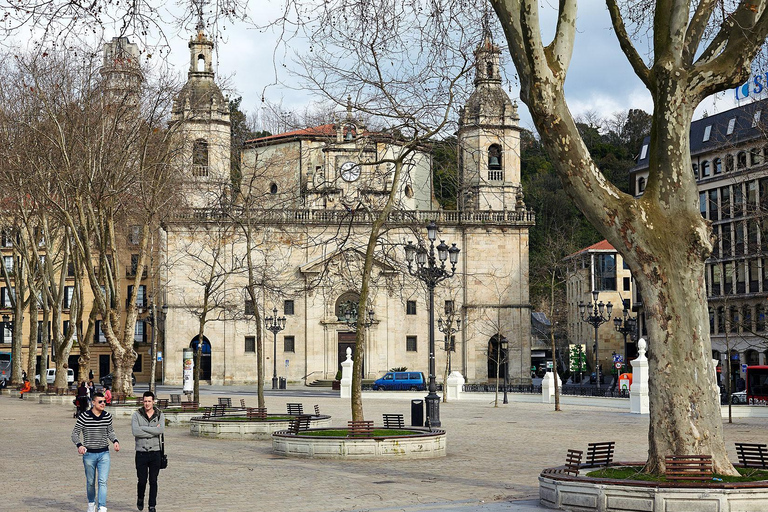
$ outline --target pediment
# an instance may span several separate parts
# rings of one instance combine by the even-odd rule
[[[329,268],[340,267],[347,268],[358,264],[362,266],[365,260],[365,252],[357,248],[346,248],[344,249],[338,249],[326,254],[319,258],[306,262],[299,267],[300,272],[307,274],[314,274],[321,273],[324,269]],[[398,271],[390,264],[374,257],[373,267],[382,273],[394,273]]]

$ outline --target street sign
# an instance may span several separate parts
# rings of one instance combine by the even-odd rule
[[[622,367],[623,366],[621,362],[616,362],[615,364],[615,368],[617,369],[621,369]]]
[[[290,361],[291,360],[287,359],[285,361],[285,368],[287,369],[289,366]]]
[[[743,364],[742,363],[741,368],[742,373],[746,373],[748,364]]]
[[[547,361],[547,369],[552,369],[553,367],[553,362],[551,361]]]
[[[163,355],[161,351],[158,351],[157,356],[157,361],[160,362],[163,360]]]

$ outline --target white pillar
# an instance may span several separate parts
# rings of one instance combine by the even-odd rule
[[[561,378],[553,371],[546,373],[542,381],[542,403],[552,403],[554,398],[555,390],[554,384],[555,380],[555,375],[557,375],[558,386],[562,386]]]
[[[340,398],[350,398],[351,396],[352,379],[353,369],[353,361],[351,358],[352,349],[348,347],[346,350],[346,360],[341,363],[342,369],[342,375],[340,389]]]
[[[633,377],[632,384],[630,388],[630,412],[637,414],[649,414],[648,379],[648,361],[645,355],[647,344],[642,337],[638,342],[638,358],[630,362],[633,368]]]
[[[459,400],[465,380],[461,373],[457,371],[454,371],[449,374],[447,381],[446,390],[448,400]]]

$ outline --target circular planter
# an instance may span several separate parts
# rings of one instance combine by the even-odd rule
[[[757,511],[768,510],[768,482],[720,483],[678,483],[604,479],[549,473],[560,468],[552,468],[541,473],[539,477],[540,495],[540,503],[547,508],[570,511],[589,512],[593,511],[608,512],[657,512],[680,511],[713,512],[732,511]],[[613,463],[612,466],[642,465],[643,463],[634,462],[630,463]]]
[[[285,419],[285,415],[271,415],[282,419],[270,419],[268,415],[266,420],[226,420],[222,417],[204,418],[196,412],[190,422],[190,433],[196,436],[223,439],[268,439],[273,433],[287,429],[290,423],[290,419]],[[331,416],[325,415],[310,417],[310,426],[319,427],[330,425]]]
[[[409,427],[403,430],[414,431],[411,435],[364,438],[356,438],[321,436],[312,436],[314,430],[332,430],[330,429],[311,429],[299,435],[293,435],[286,431],[277,432],[272,435],[273,453],[286,456],[314,458],[352,458],[356,459],[383,458],[411,459],[444,457],[446,453],[446,433],[442,430],[432,430]]]
[[[72,395],[39,394],[38,401],[41,404],[50,404],[65,405],[74,406],[73,401],[76,397]]]

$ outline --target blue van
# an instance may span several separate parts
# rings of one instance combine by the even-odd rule
[[[426,390],[426,381],[423,372],[388,372],[381,378],[373,382],[372,390],[402,390],[421,391]]]

